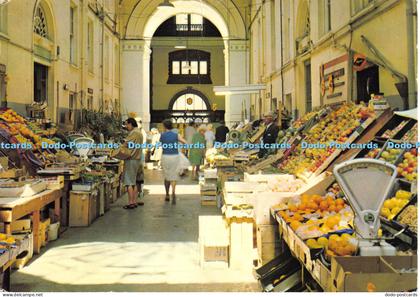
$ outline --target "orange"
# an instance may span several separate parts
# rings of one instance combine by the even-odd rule
[[[343,199],[341,198],[337,198],[335,202],[336,202],[336,204],[344,205],[345,204]]]
[[[288,209],[293,212],[296,212],[298,209],[296,205],[289,205]]]
[[[304,218],[298,213],[295,213],[293,217],[294,220],[299,221],[303,221]]]
[[[337,204],[336,207],[336,212],[339,212],[343,209],[344,205],[340,204]]]
[[[311,203],[308,203],[308,208],[312,209],[313,210],[317,210],[318,208],[318,207],[317,203],[313,202],[309,202]]]
[[[322,210],[327,210],[328,208],[328,202],[326,201],[321,201],[319,205],[319,208]]]
[[[302,224],[298,221],[294,220],[292,220],[290,224],[291,228],[296,231],[301,225]]]
[[[328,211],[333,212],[337,211],[336,210],[335,205],[331,205],[328,207]]]

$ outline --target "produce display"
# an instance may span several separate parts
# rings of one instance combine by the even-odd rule
[[[388,138],[392,138],[400,131],[409,123],[409,120],[403,120],[399,125],[392,129],[389,129],[384,132],[381,136],[381,137]]]
[[[394,163],[396,162],[403,151],[402,149],[391,148],[387,148],[385,147],[379,156],[379,160],[385,161],[390,163]]]
[[[418,138],[418,127],[417,123],[402,137],[402,141],[413,142],[417,142]]]
[[[409,226],[409,229],[414,232],[417,233],[418,223],[417,217],[418,213],[418,210],[416,205],[409,205],[402,211],[398,218],[399,219],[399,223]]]
[[[4,121],[0,123],[0,129],[1,129],[11,135],[18,143],[31,145],[34,150],[41,149],[42,142],[50,144],[54,144],[54,141],[45,136],[50,136],[56,134],[56,129],[52,128],[45,130],[43,129],[36,123],[28,121],[11,109],[5,109],[0,114],[0,119]],[[12,138],[9,142],[13,143],[15,142]]]
[[[400,177],[404,178],[409,181],[416,181],[417,179],[417,164],[418,166],[417,158],[417,154],[418,154],[416,149],[411,149],[411,150],[404,153],[403,156],[403,162],[399,163],[397,167],[398,177]]]
[[[364,158],[368,158],[373,159],[377,158],[377,157],[381,150],[380,148],[374,148],[376,149],[369,150],[369,151],[364,157]]]
[[[331,143],[342,144],[346,143],[354,131],[367,119],[374,116],[373,110],[361,105],[345,104],[340,107],[336,110],[331,112],[308,131],[304,133],[304,142],[311,144],[315,144],[319,146],[315,148],[303,148],[299,145],[294,152],[287,158],[279,164],[279,168],[285,172],[297,175],[306,172],[315,172],[337,148],[329,146]]]
[[[268,190],[272,192],[295,192],[305,185],[305,182],[300,179],[295,178],[293,175],[289,175],[283,174],[285,175],[279,175],[274,178],[275,179],[270,180],[268,184],[267,185]]]
[[[353,236],[347,233],[340,234],[342,235],[337,234],[333,234],[328,237],[320,237],[317,239],[309,239],[305,242],[307,246],[311,249],[317,249],[324,248],[328,260],[332,256],[347,256],[354,255],[357,250],[357,239]]]
[[[286,210],[279,211],[278,213],[283,219],[302,239],[312,238],[316,238],[338,230],[350,229],[353,222],[354,215],[351,209],[342,198],[335,199],[331,196],[309,195],[304,194],[299,198],[288,202]]]
[[[409,199],[410,199],[412,195],[410,192],[402,190],[398,190],[395,195],[395,196],[384,201],[384,203],[380,213],[381,215],[389,220],[391,220],[400,212],[403,207],[409,203]]]

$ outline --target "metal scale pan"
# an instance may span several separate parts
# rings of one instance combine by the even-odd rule
[[[335,166],[333,172],[346,197],[355,213],[354,226],[359,237],[359,248],[361,256],[396,255],[396,249],[378,237],[378,232],[380,225],[380,221],[379,216],[381,207],[391,191],[397,175],[396,167],[389,163],[383,161],[371,159],[355,159]]]

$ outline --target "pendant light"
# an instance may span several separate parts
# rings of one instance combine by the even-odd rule
[[[159,9],[163,9],[174,8],[174,5],[173,4],[168,1],[170,0],[163,0],[163,2],[159,4],[157,8]]]

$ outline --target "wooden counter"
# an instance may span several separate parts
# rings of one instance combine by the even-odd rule
[[[10,198],[0,198],[0,221],[4,223],[4,232],[7,234],[11,234],[11,223],[27,215],[31,215],[32,217],[34,244],[34,252],[38,254],[40,252],[40,248],[38,244],[39,238],[40,210],[47,205],[54,202],[54,213],[60,220],[60,199],[62,196],[62,190],[46,190],[34,196],[25,198],[16,197]]]

